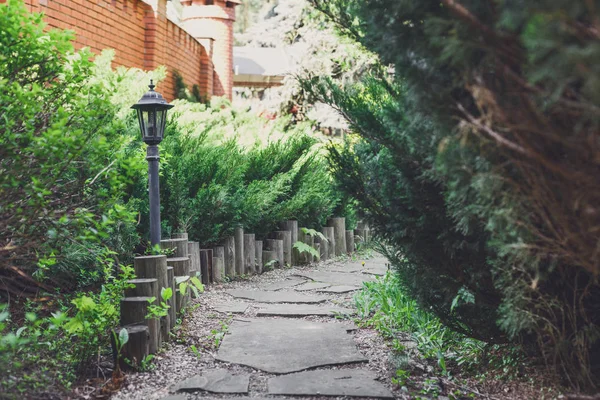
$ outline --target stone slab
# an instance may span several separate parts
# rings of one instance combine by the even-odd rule
[[[365,263],[364,265],[361,261],[360,263],[353,262],[351,263],[346,263],[342,265],[338,264],[334,264],[325,268],[325,270],[333,272],[340,272],[351,273],[360,272],[366,268]]]
[[[362,273],[367,274],[382,276],[386,274],[388,270],[386,266],[382,265],[377,265],[379,266],[370,266],[366,269],[362,271]]]
[[[230,371],[223,369],[218,369],[205,372],[202,374],[191,377],[175,385],[174,391],[180,392],[185,392],[206,391],[214,393],[233,393],[237,394],[242,393],[248,393],[250,374],[243,374],[233,375]]]
[[[319,303],[325,301],[325,297],[315,295],[309,296],[293,292],[283,292],[263,291],[255,290],[233,289],[231,290],[227,290],[226,293],[236,298],[242,298],[264,303],[287,303],[308,304]]]
[[[176,394],[172,395],[169,395],[165,397],[160,398],[160,400],[187,400],[187,396],[183,394]]]
[[[306,282],[306,279],[301,277],[292,277],[282,281],[268,284],[264,286],[260,286],[260,289],[265,290],[271,291],[275,291],[295,286]]]
[[[250,304],[243,303],[227,302],[225,303],[221,303],[217,304],[213,307],[215,311],[222,313],[230,313],[234,314],[237,313],[242,314],[246,311]]]
[[[318,292],[327,293],[333,293],[337,294],[346,293],[358,290],[361,288],[357,286],[345,285],[340,285],[338,286],[332,286],[325,288],[317,290]]]
[[[318,282],[329,283],[333,285],[362,286],[362,282],[374,280],[374,276],[368,274],[356,273],[348,273],[328,271],[308,271],[306,272],[300,271],[295,274]]]
[[[377,377],[373,372],[365,370],[328,370],[306,371],[283,376],[273,377],[268,380],[268,394],[289,395],[322,396],[338,396],[361,397],[368,397],[380,399],[394,399],[394,396],[389,389],[375,380]]]
[[[295,317],[318,316],[334,316],[339,314],[350,315],[354,313],[353,310],[346,308],[311,305],[291,304],[270,304],[261,307],[261,310],[257,311],[257,316],[280,316]]]
[[[326,288],[332,285],[328,283],[316,282],[308,282],[294,287],[294,290],[299,291],[308,291],[325,288]]]
[[[284,374],[322,366],[336,365],[369,361],[359,353],[351,335],[347,334],[347,327],[342,324],[323,323],[291,319],[254,319],[250,323],[235,321],[229,326],[229,332],[224,338],[216,357],[218,361],[244,365],[271,373]]]

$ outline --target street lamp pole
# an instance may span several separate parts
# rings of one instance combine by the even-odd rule
[[[161,94],[153,90],[155,86],[151,79],[149,87],[150,90],[143,95],[139,102],[131,107],[137,111],[137,114],[143,141],[148,145],[146,158],[148,162],[150,214],[150,241],[152,247],[160,244],[161,237],[159,179],[159,150],[158,145],[163,139],[166,122],[166,118],[167,110],[174,106],[167,103]]]
[[[160,201],[159,182],[159,162],[160,158],[158,145],[148,145],[146,160],[148,161],[149,187],[150,226],[150,241],[152,246],[160,244],[161,236]]]

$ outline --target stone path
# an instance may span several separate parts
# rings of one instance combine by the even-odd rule
[[[266,399],[274,400],[295,399],[357,399],[364,398],[395,399],[388,370],[373,361],[374,350],[360,345],[362,332],[354,324],[351,316],[354,312],[352,297],[364,282],[373,280],[386,271],[385,260],[379,257],[362,262],[335,261],[314,265],[270,272],[246,281],[235,282],[218,287],[212,287],[197,301],[201,309],[192,314],[186,333],[192,342],[197,339],[196,350],[206,334],[202,327],[208,317],[218,321],[223,329],[213,329],[209,335],[219,343],[210,351],[198,351],[199,362],[188,361],[188,355],[181,357],[184,361],[170,363],[164,361],[158,363],[161,372],[170,371],[162,384],[153,383],[156,387],[130,385],[115,399],[156,399],[173,400],[196,399]],[[168,350],[163,357],[167,360],[170,355]],[[270,273],[275,279],[268,279]],[[197,322],[199,329],[193,329]]]

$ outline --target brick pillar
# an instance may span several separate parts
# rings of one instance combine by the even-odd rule
[[[143,68],[147,70],[151,70],[166,64],[166,56],[167,20],[166,12],[167,6],[167,0],[155,0],[151,2],[151,7],[147,7],[146,13],[144,17],[145,34],[144,47],[144,59]],[[160,91],[162,84],[155,90]]]
[[[226,96],[231,100],[233,87],[233,24],[235,20],[235,7],[241,2],[237,0],[182,0],[183,9],[182,22],[186,31],[199,40],[210,38],[214,39],[212,49],[212,63],[214,67],[212,87],[212,96]]]
[[[197,38],[204,48],[204,51],[202,55],[200,85],[201,94],[209,101],[214,91],[214,68],[213,61],[214,38],[203,38],[201,39]]]

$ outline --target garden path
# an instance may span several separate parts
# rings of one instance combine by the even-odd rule
[[[130,376],[123,390],[117,395],[116,399],[156,399],[173,400],[196,399],[292,399],[302,399],[395,398],[385,363],[375,349],[383,347],[374,332],[357,328],[352,321],[354,292],[365,282],[385,273],[387,266],[384,257],[361,260],[333,260],[315,265],[274,270],[248,279],[210,287],[193,305],[194,309],[183,326],[177,343],[170,343],[168,349],[157,357],[155,370]]]

